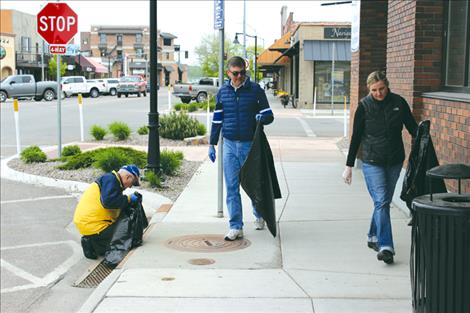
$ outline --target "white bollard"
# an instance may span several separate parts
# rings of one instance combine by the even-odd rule
[[[346,137],[347,137],[347,112],[346,95],[344,98],[344,109],[343,116],[344,122],[343,120],[344,124],[343,122],[344,125],[343,130],[343,136]]]
[[[15,126],[16,135],[17,153],[20,154],[21,152],[20,133],[19,124],[19,109],[18,100],[15,98],[13,101],[14,114]]]
[[[171,87],[169,84],[168,89],[168,109],[170,112],[172,108],[171,99]]]
[[[211,95],[209,94],[207,99],[207,103],[206,118],[206,130],[207,134],[209,134],[210,118],[210,99]]]
[[[78,94],[78,101],[80,120],[80,126],[81,142],[84,142],[84,128],[83,111],[83,103],[82,94]]]
[[[314,90],[314,94],[313,109],[313,117],[317,116],[316,115],[316,108],[317,102],[316,104],[317,93],[317,89],[315,86]]]

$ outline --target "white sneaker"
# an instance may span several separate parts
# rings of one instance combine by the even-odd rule
[[[258,230],[263,230],[265,226],[265,222],[263,218],[258,218],[254,221],[255,227],[255,229]]]
[[[224,240],[229,241],[233,241],[239,238],[243,238],[243,230],[241,229],[230,229],[228,233],[226,235],[224,239]]]

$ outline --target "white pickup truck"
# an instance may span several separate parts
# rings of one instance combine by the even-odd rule
[[[192,100],[196,100],[198,102],[203,102],[207,100],[208,95],[214,96],[218,90],[218,78],[208,77],[205,78],[201,78],[197,84],[191,84],[183,83],[175,84],[174,88],[173,95],[180,98],[183,103],[188,103]]]
[[[61,85],[62,91],[64,96],[68,97],[72,95],[76,95],[80,93],[85,96],[89,96],[95,98],[99,96],[101,87],[98,82],[95,81],[91,82],[87,82],[86,78],[82,76],[64,76],[61,81]]]

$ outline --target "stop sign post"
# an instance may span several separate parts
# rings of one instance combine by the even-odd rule
[[[55,49],[50,49],[50,52],[57,55],[57,95],[58,135],[58,157],[61,157],[62,150],[61,137],[61,98],[62,96],[60,80],[61,58],[59,53],[63,50],[56,46],[65,45],[69,43],[78,31],[78,15],[65,3],[48,3],[37,15],[37,32],[50,46],[53,45]]]

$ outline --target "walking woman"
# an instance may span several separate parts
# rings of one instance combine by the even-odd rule
[[[361,100],[355,113],[352,136],[345,169],[343,175],[344,182],[351,185],[352,179],[352,170],[359,147],[362,143],[362,168],[368,190],[374,204],[374,209],[368,235],[367,246],[377,252],[377,259],[391,265],[395,254],[394,249],[390,213],[390,204],[392,200],[394,191],[405,157],[402,135],[403,124],[409,133],[414,137],[418,125],[411,113],[408,103],[400,96],[391,92],[389,88],[389,83],[384,73],[380,71],[374,71],[367,77],[367,85],[370,93]]]

